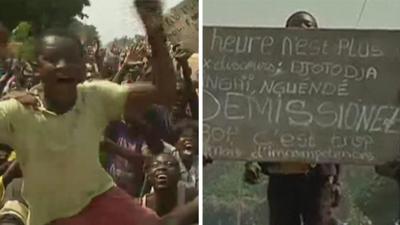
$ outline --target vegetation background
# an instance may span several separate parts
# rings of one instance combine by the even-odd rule
[[[204,192],[203,211],[204,225],[268,225],[268,211],[267,192],[268,176],[263,177],[261,184],[255,185],[246,184],[243,180],[244,162],[236,162],[218,161],[208,166],[204,170]],[[352,166],[348,165],[342,167],[341,181],[342,187],[342,198],[340,206],[335,211],[336,216],[343,225],[393,225],[398,215],[399,193],[396,182],[376,174],[373,167],[363,166]]]

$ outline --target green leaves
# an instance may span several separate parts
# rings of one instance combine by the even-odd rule
[[[268,177],[264,176],[261,184],[255,185],[250,185],[243,183],[244,162],[224,162],[218,161],[204,169],[204,203],[208,208],[204,208],[209,218],[205,218],[205,224],[236,224],[240,205],[243,215],[252,216],[257,222],[254,224],[265,224],[268,219],[267,192],[266,188]],[[355,166],[346,165],[342,167],[342,172],[340,180],[342,184],[343,198],[336,213],[338,219],[351,225],[356,224],[368,224],[379,225],[392,224],[397,215],[398,207],[398,188],[396,182],[376,174],[373,167]],[[245,212],[251,212],[249,215]]]
[[[0,0],[0,20],[11,30],[15,28],[21,21],[27,21],[32,24],[34,33],[38,33],[42,30],[51,27],[68,25],[75,16],[85,16],[82,13],[83,8],[90,5],[90,0]]]
[[[70,24],[69,29],[73,32],[79,36],[84,43],[92,43],[96,40],[99,39],[99,34],[96,27],[92,25],[90,25],[84,24],[79,21],[75,19],[74,19],[72,23]]]
[[[30,37],[24,41],[22,46],[17,53],[19,58],[29,61],[34,61],[35,59],[35,42],[33,37]]]
[[[13,31],[13,33],[11,39],[13,41],[19,42],[23,42],[30,36],[31,36],[32,29],[32,25],[30,23],[26,22],[21,22]]]

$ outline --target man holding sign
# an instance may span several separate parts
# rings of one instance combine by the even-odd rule
[[[336,224],[335,220],[332,216],[332,207],[337,206],[339,195],[339,185],[338,181],[339,171],[339,166],[334,164],[322,164],[312,165],[307,163],[293,162],[257,162],[246,162],[245,181],[254,185],[260,177],[260,172],[269,175],[268,198],[270,209],[270,224],[275,225],[298,225],[302,224],[309,225],[329,225]],[[301,11],[295,13],[287,20],[286,27],[289,29],[317,29],[317,21],[310,13]],[[302,217],[303,223],[301,221]]]

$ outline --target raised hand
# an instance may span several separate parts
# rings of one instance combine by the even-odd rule
[[[192,56],[193,53],[188,50],[183,48],[179,45],[175,45],[177,46],[174,46],[174,57],[177,61],[178,63],[183,64],[188,63],[188,59]]]
[[[16,92],[12,93],[3,97],[2,100],[6,100],[14,98],[15,99],[20,103],[26,107],[30,108],[37,109],[40,107],[40,104],[36,96],[30,93],[26,92]]]
[[[14,160],[9,166],[8,168],[2,176],[3,176],[3,181],[5,188],[13,179],[22,177],[22,173],[19,166],[18,162]]]
[[[248,162],[245,164],[244,181],[250,184],[255,184],[259,183],[260,180],[261,170],[260,166],[255,162]]]
[[[209,164],[212,164],[213,162],[213,158],[209,155],[205,154],[207,155],[203,155],[203,166],[205,166]]]
[[[140,16],[148,33],[151,33],[156,31],[160,28],[162,27],[162,9],[161,2],[158,0],[135,0],[134,3],[138,13]]]

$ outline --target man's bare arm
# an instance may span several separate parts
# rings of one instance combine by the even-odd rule
[[[131,92],[128,97],[127,103],[129,106],[126,110],[127,114],[133,111],[136,111],[141,108],[146,108],[152,104],[160,104],[170,106],[175,102],[176,90],[176,79],[172,62],[166,43],[166,37],[162,25],[162,15],[161,4],[159,0],[135,0],[135,5],[144,25],[148,38],[149,43],[151,47],[152,56],[150,61],[152,68],[153,82],[139,83],[132,85]]]
[[[129,150],[121,146],[109,139],[106,139],[100,143],[100,150],[113,154],[115,154],[127,160],[131,163],[135,163],[139,160],[143,160],[147,158],[142,154],[135,152]]]

